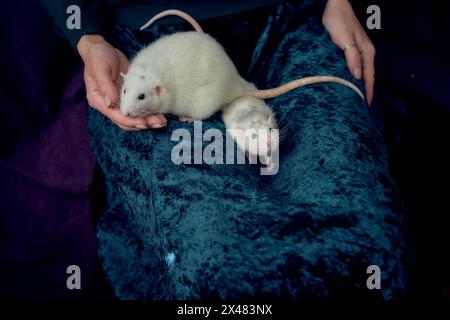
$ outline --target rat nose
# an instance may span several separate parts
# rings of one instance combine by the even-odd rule
[[[270,149],[272,146],[272,141],[270,140],[268,140],[267,143],[268,148]]]

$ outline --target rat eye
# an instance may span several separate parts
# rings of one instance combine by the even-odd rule
[[[143,93],[139,94],[138,99],[141,100],[145,99],[145,94],[141,94]]]
[[[126,89],[124,89],[123,92],[123,94],[126,94]]]
[[[252,139],[256,139],[257,138],[257,134],[255,133],[252,134]]]

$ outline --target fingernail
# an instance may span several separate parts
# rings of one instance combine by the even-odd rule
[[[161,128],[165,126],[165,124],[155,124],[151,126],[153,127],[152,128],[156,129]]]
[[[140,124],[136,125],[135,124],[135,128],[140,129],[147,129],[147,126]]]
[[[353,70],[353,74],[356,79],[360,80],[361,78],[361,68],[355,67]]]
[[[110,100],[107,96],[105,99],[104,97],[104,103],[105,107],[109,107],[111,104],[111,98]]]

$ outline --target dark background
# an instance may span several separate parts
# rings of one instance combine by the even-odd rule
[[[390,158],[391,172],[399,185],[410,223],[412,239],[416,253],[413,274],[414,296],[423,299],[450,301],[450,225],[449,221],[450,209],[449,201],[450,191],[450,64],[450,5],[448,1],[364,1],[357,2],[355,8],[361,21],[366,17],[365,8],[371,4],[379,4],[382,14],[382,30],[368,30],[368,34],[374,43],[377,50],[376,65],[377,76],[375,101],[371,111],[374,120],[383,133]]]
[[[2,1],[0,13],[0,42],[2,46],[1,66],[0,173],[0,297],[37,297],[64,298],[79,297],[78,293],[69,293],[56,283],[67,276],[44,268],[47,263],[57,266],[67,262],[74,249],[63,242],[69,236],[83,244],[92,241],[89,230],[68,234],[66,230],[49,230],[44,228],[41,235],[32,233],[34,222],[24,223],[29,217],[20,215],[24,212],[45,214],[48,221],[59,221],[58,209],[44,207],[45,199],[51,199],[56,207],[59,201],[76,204],[78,210],[67,209],[66,218],[74,227],[81,212],[94,223],[103,209],[100,180],[89,146],[86,130],[82,79],[80,75],[80,62],[72,48],[59,39],[55,38],[52,23],[34,1]],[[412,242],[415,253],[412,269],[412,298],[450,301],[450,225],[449,221],[450,175],[450,62],[450,4],[446,1],[361,1],[352,1],[363,26],[368,16],[366,9],[368,5],[377,4],[381,9],[381,30],[367,30],[377,49],[376,65],[377,75],[375,99],[370,112],[374,121],[384,136],[390,159],[391,172],[399,186],[409,220]],[[109,291],[103,280],[97,260],[83,267],[88,282],[84,297],[91,298],[111,297]],[[55,147],[71,153],[70,161],[59,170],[61,176],[54,178],[38,165],[40,157],[49,156],[47,167],[54,168],[61,165],[61,155],[55,154],[45,141],[51,138],[55,143]],[[29,262],[35,272],[23,277],[28,272],[9,263],[18,257]],[[69,257],[58,258],[54,252],[38,252],[61,240],[60,246]],[[35,247],[13,248],[4,240],[8,237],[15,237],[24,243],[32,242]],[[86,261],[91,261],[95,254],[95,247],[86,251]],[[62,117],[68,120],[60,127],[52,127],[52,123]],[[47,260],[32,259],[32,253],[44,255]],[[18,169],[28,180],[20,185]],[[30,255],[14,256],[13,249],[21,253],[29,251]],[[32,151],[24,156],[20,154],[25,147]],[[38,243],[47,236],[47,242]],[[76,180],[73,171],[79,173]]]

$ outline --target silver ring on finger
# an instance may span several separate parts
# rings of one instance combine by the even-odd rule
[[[354,43],[350,43],[350,44],[345,45],[342,49],[344,52],[353,48],[356,48],[356,45]]]

